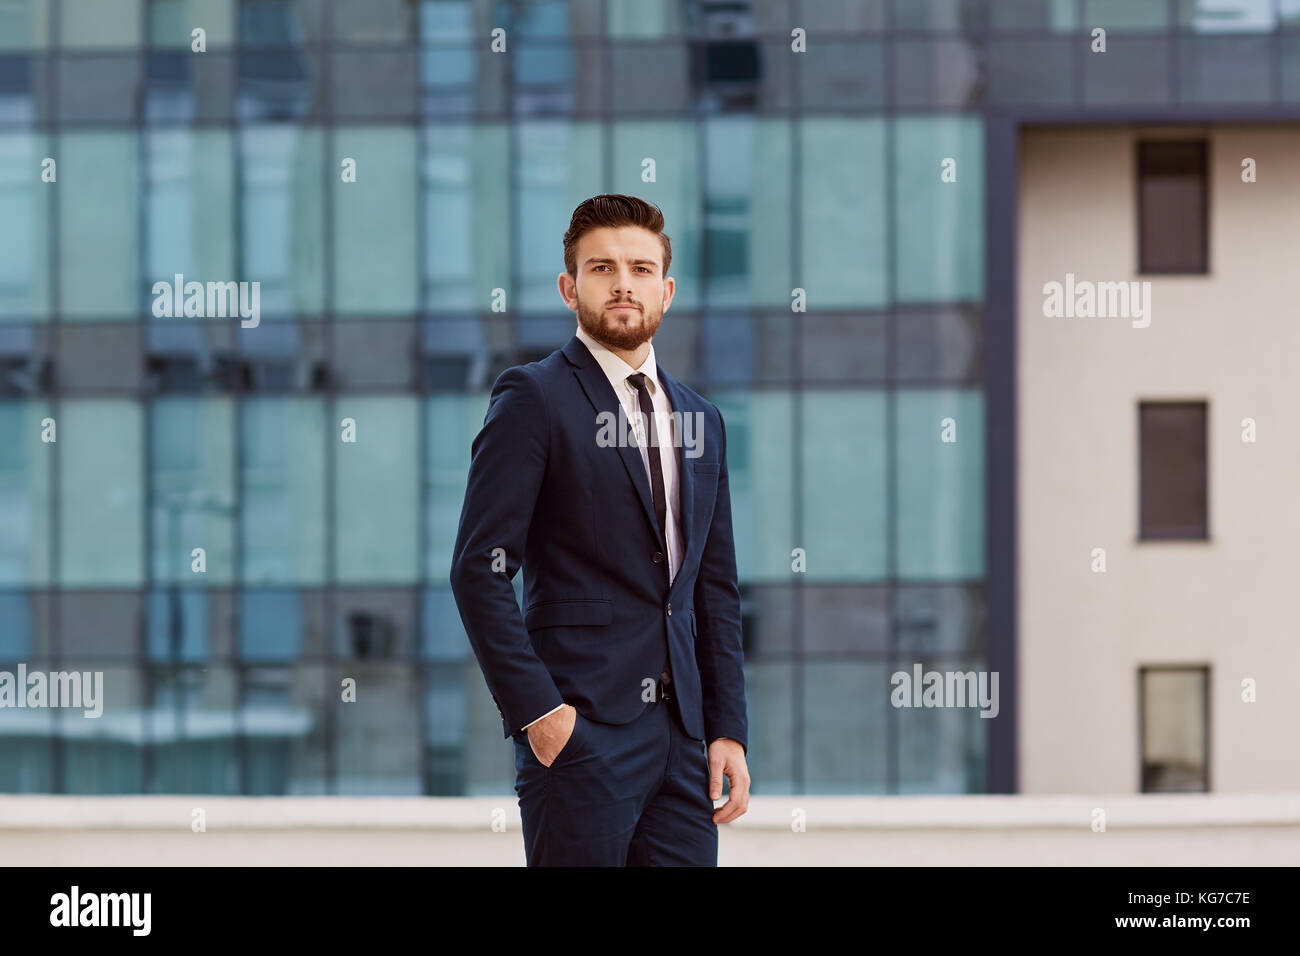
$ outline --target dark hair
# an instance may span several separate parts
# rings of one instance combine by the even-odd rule
[[[563,236],[564,262],[568,274],[576,279],[576,252],[579,238],[591,229],[605,227],[639,226],[659,235],[663,250],[663,275],[667,276],[672,258],[670,237],[663,232],[664,216],[659,207],[634,196],[622,194],[603,194],[586,199],[574,209],[569,227]]]

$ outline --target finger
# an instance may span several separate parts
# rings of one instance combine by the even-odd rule
[[[713,818],[715,823],[722,824],[730,822],[747,812],[749,792],[749,776],[738,771],[730,771],[727,775],[730,786],[728,801],[716,811]]]
[[[722,794],[722,780],[724,772],[725,763],[724,758],[711,756],[709,760],[710,774],[709,794],[711,800],[717,800],[721,798]]]

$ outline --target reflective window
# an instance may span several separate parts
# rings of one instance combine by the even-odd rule
[[[417,577],[417,548],[418,522],[412,519],[418,513],[417,446],[411,439],[417,432],[417,402],[414,396],[376,397],[350,395],[341,397],[333,404],[337,420],[329,424],[336,472],[334,511],[335,574],[340,582],[351,584],[369,583],[414,584]],[[355,442],[339,440],[343,418],[355,421]]]
[[[60,301],[65,318],[76,320],[134,317],[138,311],[138,207],[137,134],[133,131],[68,130],[61,133],[57,166],[59,191]]]
[[[836,660],[829,662],[808,662],[799,668],[803,686],[804,711],[800,743],[804,768],[803,792],[825,794],[882,794],[888,792],[887,748],[890,732],[889,669],[885,663]]]
[[[683,31],[682,13],[684,5],[674,0],[605,0],[607,30],[610,37],[649,39],[679,36]]]
[[[705,218],[706,294],[709,305],[761,305],[789,310],[791,299],[791,140],[788,122],[731,115],[710,119],[705,124]]]
[[[77,48],[124,48],[137,47],[141,44],[142,10],[143,0],[117,0],[109,5],[98,0],[60,0],[57,21],[59,32],[59,46]],[[39,17],[45,4],[35,4],[32,16]]]
[[[422,0],[419,9],[420,52],[419,75],[422,92],[422,110],[427,114],[463,115],[470,112],[474,106],[476,69],[480,62],[473,40],[473,11],[468,0]]]
[[[152,777],[145,792],[165,794],[209,794],[238,795],[241,790],[236,741],[239,731],[237,715],[238,684],[237,671],[228,666],[181,667],[155,666],[147,671],[151,699],[148,714],[149,741],[152,749]]]
[[[480,227],[485,222],[505,223],[509,220],[509,131],[502,125],[474,126],[451,124],[423,130],[425,140],[420,173],[423,216],[423,306],[434,313],[456,310],[486,310],[491,308],[493,289],[503,286],[513,261],[509,242],[497,241],[497,231]],[[562,268],[562,258],[554,271]]]
[[[233,466],[235,423],[233,402],[227,398],[168,397],[150,403],[151,451],[150,497],[152,574],[154,582],[203,587],[231,584],[233,577],[236,503]],[[195,572],[195,549],[202,549],[203,572]]]
[[[145,703],[148,694],[143,670],[135,666],[106,666],[92,659],[76,658],[60,662],[59,670],[102,673],[99,689],[102,717],[89,720],[81,710],[55,710],[54,733],[61,738],[60,761],[65,793],[74,795],[109,794],[137,794],[145,792],[144,747],[148,732]]]
[[[13,0],[0,5],[0,50],[43,50],[48,44],[48,3],[41,0]]]
[[[150,661],[173,664],[205,662],[212,657],[209,631],[211,620],[208,593],[193,587],[183,588],[177,583],[170,586],[157,588],[147,594],[145,603],[147,656]]]
[[[903,117],[896,119],[894,131],[894,226],[895,298],[901,302],[977,301],[983,298],[984,268],[984,141],[982,120],[976,117]]]
[[[518,160],[516,190],[519,308],[550,313],[566,308],[558,293],[557,276],[564,268],[562,240],[575,206],[599,190],[602,162],[601,129],[596,123],[520,122],[515,135]]]
[[[983,5],[962,0],[927,0],[921,3],[914,0],[892,0],[892,26],[899,30],[927,30],[958,31],[976,27]]]
[[[324,256],[320,131],[286,124],[244,126],[240,134],[242,172],[240,190],[242,229],[240,279],[259,282],[260,307],[264,317],[271,318],[297,313],[317,313],[323,308]]]
[[[745,666],[749,740],[746,758],[756,794],[788,794],[808,791],[800,786],[796,774],[797,749],[801,749],[803,743],[797,739],[794,717],[795,668],[787,661],[773,662],[747,661]]]
[[[427,553],[424,559],[429,582],[440,585],[447,583],[467,482],[472,441],[482,426],[487,409],[487,394],[480,393],[473,395],[452,394],[431,396],[425,404],[426,461],[422,470],[425,492]]]
[[[233,257],[234,174],[230,135],[223,131],[172,129],[151,129],[143,138],[145,153],[145,268],[141,283],[143,296],[142,309],[152,314],[154,282],[173,283],[175,274],[184,275],[184,281],[227,282],[237,279]]]
[[[324,578],[324,481],[326,426],[323,402],[312,398],[250,398],[241,403],[242,427],[240,542],[243,580],[250,584],[321,584]],[[328,433],[332,439],[337,433],[331,428]]]
[[[393,46],[409,42],[415,35],[418,16],[417,5],[406,0],[368,0],[364,3],[333,3],[331,11],[333,34],[335,40],[351,44],[372,44]],[[424,2],[419,7],[430,6]]]
[[[809,309],[876,307],[886,304],[886,244],[884,120],[875,118],[829,119],[818,118],[801,120],[801,178],[798,196],[802,242],[800,275],[796,277],[808,297]]]
[[[343,313],[374,315],[414,312],[416,305],[417,206],[409,200],[416,178],[415,135],[408,127],[338,128],[333,144],[337,155],[356,160],[356,182],[344,182],[338,174],[334,179],[335,204],[334,276],[336,309]]]
[[[61,456],[59,472],[60,584],[65,587],[139,587],[143,573],[143,514],[144,504],[142,407],[135,401],[102,398],[93,400],[66,400],[61,404],[57,424],[57,437]]]
[[[1053,32],[1069,32],[1077,27],[1076,9],[1078,0],[995,0],[987,5],[990,25],[994,30],[1018,31],[1039,30]]]
[[[759,391],[751,392],[711,392],[709,396],[723,414],[726,429],[728,474],[738,578],[742,584],[768,581],[786,583],[790,580],[794,547],[806,546],[795,539],[791,506],[794,494],[793,474],[794,428],[792,395],[785,391]]]
[[[891,708],[898,741],[898,794],[952,794],[987,792],[987,749],[988,729],[993,720],[981,716],[982,706],[914,707]],[[981,673],[988,673],[984,660],[945,656],[936,658],[900,659],[899,669],[910,674],[914,662],[921,664],[923,673],[934,671],[974,675],[977,682]],[[990,701],[993,689],[986,676],[984,687]],[[971,687],[967,676],[962,688]],[[999,699],[1004,691],[999,681]],[[991,703],[986,712],[992,712]]]
[[[49,405],[43,400],[2,400],[0,404],[0,526],[5,530],[0,536],[0,586],[45,586],[50,576],[50,512],[51,446],[41,440],[42,421],[50,415]],[[0,635],[0,647],[5,640]]]
[[[242,695],[238,712],[239,728],[243,735],[244,765],[246,769],[245,792],[250,795],[321,795],[326,793],[327,708],[332,708],[339,699],[339,684],[324,665],[298,664],[293,666],[266,665],[247,668],[242,673]]]
[[[342,795],[420,795],[422,784],[420,766],[420,715],[415,703],[419,700],[417,672],[406,664],[391,664],[352,662],[344,669],[335,671],[335,688],[339,687],[344,678],[355,680],[357,688],[356,700],[337,705],[346,709],[346,719],[336,721],[334,748],[336,780],[335,792]]]
[[[810,390],[803,392],[799,436],[802,452],[802,537],[794,545],[805,549],[808,581],[878,581],[886,576],[888,547],[887,509],[889,504],[886,479],[890,457],[886,439],[886,397],[883,391],[854,389]]]
[[[985,432],[983,392],[976,390],[901,389],[894,397],[896,418],[897,574],[905,580],[956,580],[984,576],[985,537],[984,518]]]
[[[45,137],[30,133],[10,132],[0,138],[0,221],[7,225],[0,233],[0,321],[45,321],[49,310],[49,231],[50,194],[48,187],[33,170],[40,169],[43,158],[48,155]]]
[[[1082,26],[1089,32],[1098,27],[1111,31],[1135,31],[1162,30],[1167,27],[1169,4],[1162,0],[1151,2],[1134,2],[1130,0],[1083,0]]]
[[[1275,0],[1179,0],[1179,23],[1182,28],[1204,33],[1270,32],[1276,27]]]

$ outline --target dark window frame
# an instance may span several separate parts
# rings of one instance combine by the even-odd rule
[[[1134,194],[1135,206],[1137,273],[1141,275],[1198,276],[1210,276],[1212,272],[1210,259],[1211,199],[1210,191],[1211,151],[1211,137],[1207,135],[1190,139],[1148,139],[1136,138],[1134,147],[1135,190]],[[1201,268],[1150,268],[1145,260],[1144,225],[1142,190],[1145,169],[1144,152],[1150,147],[1170,145],[1199,146],[1203,168],[1200,197],[1203,213],[1200,249]]]
[[[1211,538],[1210,431],[1210,402],[1204,399],[1182,400],[1149,400],[1139,399],[1137,403],[1137,508],[1138,518],[1137,539],[1138,543],[1169,541],[1210,542]],[[1145,409],[1157,406],[1173,406],[1200,407],[1204,409],[1204,524],[1182,526],[1175,528],[1149,528],[1144,510],[1144,484],[1146,476],[1144,470],[1143,414]]]

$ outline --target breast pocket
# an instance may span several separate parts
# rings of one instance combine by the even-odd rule
[[[612,602],[608,599],[566,599],[537,602],[527,608],[524,617],[525,625],[528,630],[559,626],[595,626],[608,625],[612,620]]]
[[[719,472],[720,464],[717,462],[693,462],[693,469],[696,475],[717,475]]]

